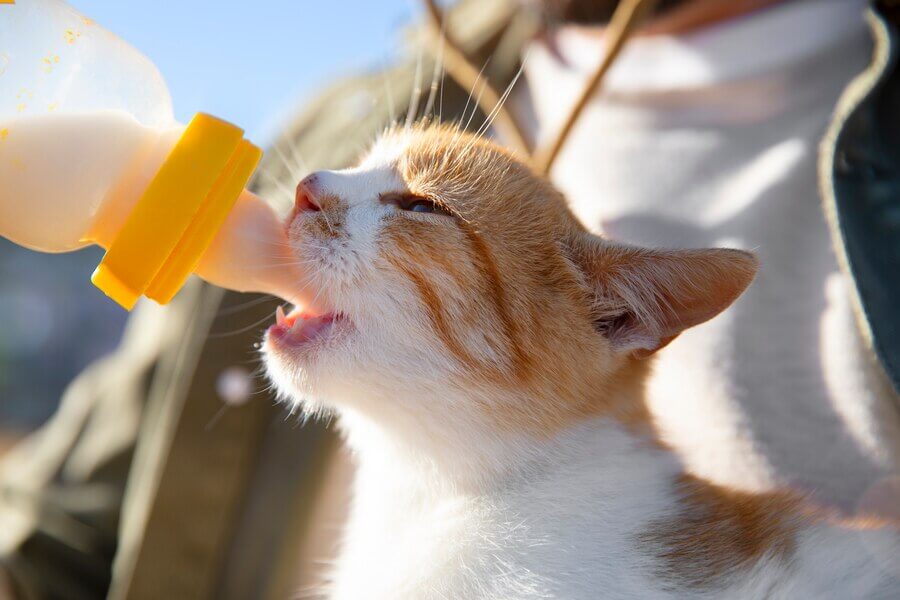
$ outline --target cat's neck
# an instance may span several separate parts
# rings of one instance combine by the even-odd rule
[[[572,461],[590,443],[603,445],[602,453],[589,457],[599,466],[604,461],[617,461],[638,449],[642,453],[649,449],[660,455],[662,460],[671,461],[670,452],[658,439],[645,404],[643,383],[647,367],[624,369],[619,377],[591,385],[573,386],[581,391],[578,398],[532,397],[526,402],[539,406],[557,406],[563,416],[548,423],[518,429],[486,419],[475,411],[464,408],[454,414],[422,415],[392,413],[390,418],[351,408],[342,411],[341,425],[361,467],[395,478],[398,486],[414,489],[427,482],[426,490],[435,490],[442,494],[450,490],[479,493],[530,476],[541,469],[554,467],[554,461]],[[463,408],[478,404],[462,396],[457,403]],[[405,404],[429,406],[425,398]],[[513,404],[527,404],[523,398]],[[605,436],[609,439],[590,441]]]
[[[361,472],[379,473],[380,487],[387,488],[393,487],[415,493],[443,495],[450,492],[479,493],[516,476],[518,472],[539,458],[541,445],[526,437],[498,433],[475,423],[465,423],[460,419],[447,419],[453,421],[453,431],[439,431],[425,423],[409,422],[399,426],[397,421],[386,423],[373,420],[367,415],[348,410],[342,412],[340,423]]]

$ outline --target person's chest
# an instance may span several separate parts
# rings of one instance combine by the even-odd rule
[[[878,405],[878,387],[871,379],[870,358],[857,332],[846,286],[853,284],[841,276],[820,202],[818,186],[818,148],[842,88],[866,65],[870,45],[859,35],[803,65],[753,80],[736,95],[734,86],[675,93],[639,95],[603,93],[583,113],[559,157],[551,176],[587,227],[617,241],[660,247],[733,246],[757,252],[762,264],[759,277],[730,311],[680,337],[660,353],[649,388],[651,408],[668,440],[685,454],[694,469],[717,480],[747,488],[767,487],[776,478],[805,482],[822,490],[824,497],[844,501],[878,474],[858,447],[877,447],[880,434],[860,408]],[[530,80],[539,136],[546,139],[570,102],[565,85],[554,86],[553,78],[567,79],[569,72],[531,72],[544,81]],[[822,445],[825,439],[841,439],[841,443]],[[846,475],[840,482],[833,473]]]

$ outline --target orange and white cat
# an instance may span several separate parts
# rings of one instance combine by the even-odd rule
[[[900,535],[875,521],[839,524],[837,516],[812,509],[790,491],[760,494],[730,490],[691,476],[657,437],[644,403],[644,382],[655,352],[685,329],[706,321],[729,306],[752,281],[758,265],[750,253],[725,249],[662,251],[617,245],[588,232],[572,215],[560,193],[504,149],[449,128],[425,127],[387,133],[355,169],[312,174],[300,183],[288,231],[297,260],[304,262],[324,312],[315,316],[279,313],[263,345],[269,372],[279,389],[311,411],[335,411],[358,463],[352,511],[329,594],[338,599],[467,598],[501,599],[592,598],[900,598]]]

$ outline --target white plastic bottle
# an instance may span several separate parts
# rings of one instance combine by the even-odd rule
[[[192,270],[212,283],[235,290],[267,292],[303,305],[306,299],[299,283],[302,275],[288,254],[284,226],[269,205],[243,188],[261,155],[237,127],[207,115],[197,115],[187,127],[174,121],[168,89],[157,69],[146,57],[60,0],[20,0],[0,7],[0,235],[30,249],[59,253],[98,243],[109,251],[92,279],[102,290],[128,309],[143,294],[165,304]]]

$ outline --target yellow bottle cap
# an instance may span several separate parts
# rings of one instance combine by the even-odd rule
[[[126,309],[131,310],[140,296],[144,295],[162,304],[168,303],[182,286],[212,241],[256,167],[262,155],[261,150],[243,138],[243,131],[236,126],[206,114],[198,113],[193,118],[123,225],[90,280],[103,292]]]

